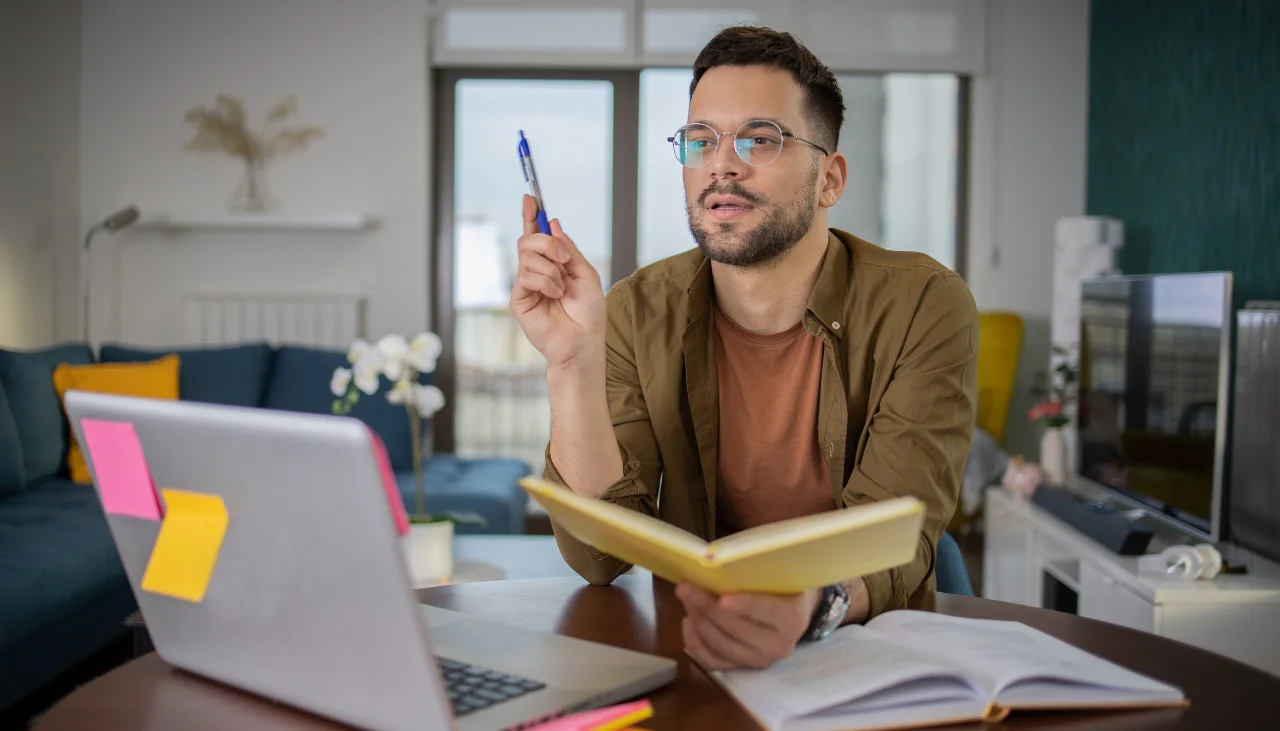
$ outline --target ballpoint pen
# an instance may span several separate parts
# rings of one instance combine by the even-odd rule
[[[542,234],[550,235],[551,233],[547,216],[537,180],[528,142],[522,129],[520,133],[520,138],[518,150],[525,179],[528,184],[536,205],[536,217],[539,228]]]

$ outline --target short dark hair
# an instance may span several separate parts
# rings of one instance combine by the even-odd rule
[[[812,134],[831,150],[835,149],[844,117],[844,105],[842,93],[834,74],[806,47],[790,33],[757,26],[735,26],[723,29],[705,45],[694,62],[693,77],[689,91],[691,98],[701,78],[709,69],[720,66],[747,66],[760,65],[790,72],[793,77],[804,89],[806,98],[805,111],[814,127]]]

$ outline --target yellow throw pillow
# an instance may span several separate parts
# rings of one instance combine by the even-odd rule
[[[170,354],[156,360],[142,363],[106,363],[83,365],[60,364],[53,372],[53,381],[61,402],[68,390],[75,390],[168,400],[178,400],[180,359],[177,354]],[[71,477],[76,483],[90,484],[92,479],[73,430],[67,460]]]

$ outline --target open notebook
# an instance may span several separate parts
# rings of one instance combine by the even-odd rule
[[[1019,709],[1089,709],[1179,706],[1187,704],[1181,690],[1127,670],[1017,622],[969,619],[907,610],[884,613],[863,626],[849,625],[835,632],[825,641],[803,646],[768,670],[736,670],[711,674],[768,731],[815,731],[906,728],[983,720],[994,722]]]

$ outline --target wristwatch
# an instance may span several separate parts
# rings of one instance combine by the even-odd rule
[[[821,597],[814,611],[810,624],[801,638],[800,642],[812,642],[822,640],[830,634],[841,625],[847,613],[850,602],[848,594],[841,584],[833,584],[823,588]]]

